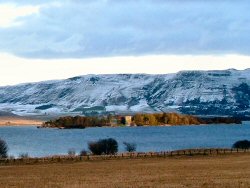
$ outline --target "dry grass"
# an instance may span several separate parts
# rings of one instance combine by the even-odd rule
[[[41,125],[42,123],[42,121],[38,120],[25,118],[19,117],[0,117],[0,126],[9,126],[9,125],[13,126],[17,126],[32,125]]]
[[[67,164],[46,164],[32,165],[4,166],[0,167],[0,188],[12,187],[35,188],[41,188],[45,187],[49,188],[66,187],[72,188],[85,187],[235,187],[250,187],[250,153],[242,153],[240,154],[230,154],[214,156],[195,156],[189,157],[187,156],[162,158],[142,159],[125,159],[115,160],[93,161],[89,161]]]

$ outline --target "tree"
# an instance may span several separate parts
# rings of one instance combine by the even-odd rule
[[[136,114],[133,118],[134,123],[138,126],[143,126],[144,125],[144,121],[143,116],[142,114]]]
[[[147,114],[148,122],[149,120],[149,125],[158,125],[158,123],[154,114]]]
[[[241,140],[236,142],[235,142],[232,147],[234,148],[245,149],[249,149],[250,147],[250,141],[246,140]]]
[[[124,146],[125,146],[125,150],[129,152],[133,152],[136,151],[136,144],[134,143],[123,142]]]
[[[168,117],[167,113],[164,112],[162,116],[162,120],[163,124],[167,124],[168,122]]]
[[[114,154],[118,152],[118,144],[116,140],[112,138],[108,138],[110,139],[101,139],[95,142],[92,142],[88,143],[88,147],[91,152],[95,155],[108,154]]]
[[[8,147],[5,141],[1,139],[0,140],[0,158],[7,158]]]
[[[103,151],[101,144],[98,142],[100,141],[96,142],[89,142],[88,145],[89,150],[93,153],[92,154],[96,155],[100,155],[104,152]]]
[[[125,117],[121,117],[120,123],[123,125],[127,124],[126,123],[126,121]]]

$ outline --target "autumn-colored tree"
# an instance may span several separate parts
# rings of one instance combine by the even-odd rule
[[[143,115],[139,114],[136,114],[133,118],[134,123],[138,126],[140,126],[144,125],[144,122]]]
[[[156,118],[154,114],[145,114],[144,117],[144,124],[147,125],[158,125],[157,119]]]

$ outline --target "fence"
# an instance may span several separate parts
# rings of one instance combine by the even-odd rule
[[[126,159],[147,158],[167,157],[184,156],[205,155],[205,156],[210,155],[219,155],[235,153],[250,153],[250,149],[216,149],[212,148],[214,149],[195,149],[179,150],[173,151],[151,152],[134,152],[120,153],[113,155],[96,155],[74,156],[54,156],[38,158],[26,158],[0,159],[0,165],[7,165],[38,164],[57,163],[61,163],[87,161],[107,160],[118,159]]]

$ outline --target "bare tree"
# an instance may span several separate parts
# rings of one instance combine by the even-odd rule
[[[133,152],[136,151],[136,144],[134,143],[123,142],[124,146],[125,146],[125,150],[129,152]]]
[[[1,139],[0,140],[0,158],[7,158],[8,147],[5,141]]]

